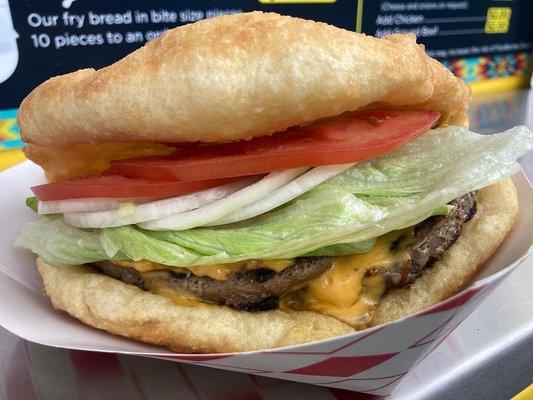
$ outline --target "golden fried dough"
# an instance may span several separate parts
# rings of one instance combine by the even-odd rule
[[[38,258],[37,266],[44,282],[45,293],[50,297],[55,308],[61,309],[87,324],[116,334],[146,342],[165,346],[177,352],[198,352],[203,353],[244,351],[278,347],[327,338],[351,332],[353,328],[331,317],[310,312],[287,313],[279,310],[254,313],[234,310],[228,307],[204,304],[196,306],[179,305],[166,297],[143,291],[137,287],[95,272],[91,268],[82,266],[70,267],[59,267],[50,265]]]
[[[390,107],[427,108],[442,112],[441,123],[464,124],[470,95],[468,87],[438,62],[427,56],[412,34],[376,38],[352,32],[321,23],[270,13],[253,12],[215,18],[173,29],[117,62],[100,70],[86,69],[50,79],[35,89],[21,104],[18,120],[22,136],[27,143],[57,147],[108,142],[182,142],[191,141],[220,142],[266,135],[322,118],[377,105]]]
[[[130,159],[130,158],[161,155],[167,155],[176,150],[172,147],[157,143],[140,143],[130,142],[128,143],[83,144],[73,145],[65,148],[42,146],[43,145],[29,144],[24,149],[25,156],[43,168],[47,180],[52,181],[56,181],[74,178],[97,176],[108,169],[112,160]]]

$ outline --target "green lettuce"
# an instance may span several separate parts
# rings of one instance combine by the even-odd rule
[[[90,230],[82,230],[71,226],[65,223],[61,215],[53,215],[44,217],[27,225],[17,240],[16,244],[30,249],[46,261],[61,265],[73,265],[91,262],[98,260],[104,260],[109,258],[101,242],[101,232]]]
[[[26,206],[36,213],[38,212],[38,201],[37,197],[33,196],[34,197],[30,197],[26,198]]]
[[[444,214],[450,210],[447,203],[464,194],[491,184],[518,171],[520,167],[516,160],[533,147],[533,134],[523,126],[494,135],[478,135],[458,126],[432,130],[394,152],[356,165],[281,207],[254,218],[230,225],[190,229],[181,231],[148,231],[133,225],[111,228],[90,230],[71,227],[60,218],[44,219],[28,225],[17,240],[17,245],[30,249],[48,261],[61,264],[77,264],[108,259],[148,260],[165,264],[184,266],[230,262],[252,258],[274,259],[295,257],[301,255],[336,255],[368,251],[376,237],[391,231],[414,225],[434,214]]]

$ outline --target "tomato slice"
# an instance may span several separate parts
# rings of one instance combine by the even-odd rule
[[[305,127],[296,127],[274,135],[250,140],[220,144],[203,144],[195,143],[188,146],[181,146],[171,155],[115,161],[107,173],[150,180],[164,180],[193,181],[250,175],[292,168],[352,163],[364,160],[390,152],[427,131],[440,117],[439,112],[424,110],[401,110],[378,109],[369,110],[339,118],[322,121]]]
[[[138,179],[132,179],[120,176],[102,176],[99,177],[69,180],[45,184],[33,187],[31,189],[38,199],[42,201],[84,198],[151,198],[175,196],[190,193],[223,185],[241,179],[239,178],[225,178],[191,182],[169,181],[150,181]]]

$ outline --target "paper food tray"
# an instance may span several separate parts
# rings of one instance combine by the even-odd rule
[[[29,188],[43,181],[41,169],[29,161],[0,174],[0,220],[2,224],[0,234],[0,325],[24,339],[44,345],[72,349],[128,354],[165,359],[247,373],[380,395],[389,395],[399,383],[402,377],[423,357],[445,339],[448,334],[475,309],[480,302],[530,253],[533,234],[533,189],[524,174],[520,172],[513,177],[519,195],[520,213],[515,227],[497,252],[469,286],[451,298],[424,311],[384,325],[334,338],[312,343],[270,350],[238,353],[193,355],[174,353],[166,349],[118,337],[85,325],[62,312],[54,311],[48,298],[42,294],[41,280],[36,271],[34,255],[27,251],[13,247],[13,242],[26,222],[37,217],[25,207],[25,198],[31,195]]]

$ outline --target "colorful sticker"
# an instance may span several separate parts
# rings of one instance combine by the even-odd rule
[[[23,143],[20,138],[20,134],[18,126],[16,120],[17,109],[12,109],[8,110],[0,111],[0,150],[13,149],[19,148],[23,147]]]
[[[524,52],[507,54],[499,54],[475,57],[453,59],[442,63],[456,75],[468,83],[472,83],[488,79],[492,79],[515,76],[527,76],[530,68],[531,54]]]

